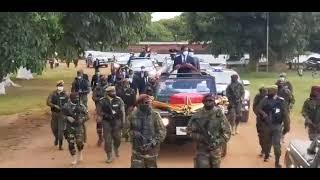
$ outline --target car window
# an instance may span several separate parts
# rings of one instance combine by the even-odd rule
[[[143,66],[146,67],[152,67],[154,66],[152,61],[150,60],[135,60],[131,61],[131,67],[136,68]]]

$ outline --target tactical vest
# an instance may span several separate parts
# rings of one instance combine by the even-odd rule
[[[68,100],[67,96],[65,92],[63,92],[59,94],[57,94],[56,92],[54,93],[53,94],[51,101],[52,104],[57,105],[60,107],[63,107],[65,103],[66,104],[68,101]],[[56,112],[60,112],[60,111],[53,107],[51,107],[51,111]]]
[[[146,113],[144,112],[139,111],[135,114],[136,124],[137,122],[135,129],[140,132],[147,140],[154,138],[155,134],[155,124],[153,116],[153,112]],[[147,143],[146,141],[145,143]]]
[[[283,120],[283,109],[281,107],[281,103],[283,103],[283,100],[279,98],[275,98],[277,99],[266,99],[267,103],[265,105],[262,109],[268,116],[267,123],[270,124],[282,124]]]
[[[135,101],[134,103],[135,98],[132,98],[132,96],[135,96],[135,91],[133,89],[129,88],[128,88],[124,91],[124,95],[123,99],[124,103],[128,106],[130,106],[134,105]]]
[[[317,104],[316,103],[312,104],[313,106],[311,114],[310,118],[311,116],[311,121],[315,124],[316,124],[320,123],[320,104]]]
[[[105,103],[104,101],[104,106],[102,106],[102,108],[105,114],[111,115],[117,119],[121,119],[122,118],[121,103],[120,99],[121,98],[117,97],[110,100],[107,98],[104,99]]]
[[[286,88],[288,87],[284,87],[282,88],[278,91],[277,95],[283,98],[284,98],[284,99],[288,106],[289,104],[291,93],[289,89]]]

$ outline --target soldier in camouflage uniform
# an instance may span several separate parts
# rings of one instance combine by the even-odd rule
[[[107,88],[108,84],[107,78],[106,76],[102,76],[99,83],[98,83],[96,87],[93,91],[92,98],[95,103],[97,115],[96,118],[96,129],[98,137],[98,140],[97,145],[100,146],[102,145],[103,139],[102,135],[103,129],[102,119],[98,114],[98,112],[97,112],[99,108],[96,106],[99,106],[99,100],[104,97],[105,97],[106,93],[105,89]]]
[[[235,74],[231,76],[231,84],[229,85],[228,86],[226,90],[226,95],[229,101],[228,114],[228,118],[230,122],[232,129],[232,135],[240,133],[238,131],[238,126],[240,122],[242,115],[241,109],[242,107],[242,101],[244,97],[244,93],[245,93],[243,85],[238,81],[238,75]]]
[[[263,150],[264,143],[263,142],[263,137],[262,118],[256,110],[258,109],[256,109],[258,105],[262,100],[263,99],[267,96],[267,89],[265,87],[261,87],[259,90],[259,93],[255,96],[253,104],[253,110],[256,116],[256,127],[258,136],[259,144],[261,148],[261,152],[260,156],[262,157],[265,154]]]
[[[71,93],[70,96],[70,101],[63,106],[62,111],[65,116],[66,120],[66,128],[64,132],[65,137],[69,145],[69,151],[72,157],[72,164],[75,165],[80,161],[82,161],[83,157],[82,156],[82,152],[84,145],[84,123],[89,119],[88,115],[88,111],[84,105],[80,103],[79,95],[76,93]]]
[[[112,150],[114,150],[116,157],[119,157],[119,150],[118,152],[121,142],[121,130],[125,122],[125,108],[124,103],[120,97],[116,96],[115,87],[113,86],[109,86],[106,90],[107,95],[99,100],[98,111],[98,116],[102,117],[103,130],[103,134],[105,143],[104,145],[104,149],[107,155],[107,158],[106,163],[111,163],[113,160],[112,154]]]
[[[264,135],[263,134],[265,146],[263,147],[265,155],[264,161],[267,162],[270,156],[271,147],[274,146],[275,163],[275,167],[281,168],[280,162],[279,162],[281,154],[281,135],[285,135],[290,129],[288,110],[286,103],[282,97],[277,96],[277,87],[278,86],[274,85],[268,88],[268,96],[261,101],[258,105],[256,110],[261,116],[263,121],[262,125],[264,130],[263,129]],[[283,125],[283,130],[282,128]]]
[[[286,81],[281,79],[280,79],[277,84],[278,86],[278,91],[277,95],[280,97],[284,98],[289,115],[290,115],[290,111],[291,111],[295,102],[295,101],[294,97],[292,93],[286,84]],[[282,136],[282,143],[284,143],[284,138],[286,137]]]
[[[302,113],[302,114],[305,119],[305,127],[308,128],[308,132],[309,138],[311,141],[315,140],[316,137],[320,135],[320,86],[313,86],[311,89],[310,97],[305,101],[303,106]]]
[[[136,94],[135,90],[130,87],[130,83],[129,80],[125,79],[123,83],[124,83],[124,92],[123,97],[121,97],[124,102],[125,106],[126,121],[127,121],[128,121],[128,117],[132,112],[135,106],[136,100]],[[122,134],[126,141],[127,143],[129,140],[129,131],[128,127],[124,127],[123,130]]]
[[[276,81],[276,85],[277,85],[282,81],[284,81],[285,87],[286,85],[291,92],[292,94],[293,92],[293,87],[291,83],[286,78],[286,73],[282,73],[279,75],[279,79]]]
[[[52,115],[51,126],[52,132],[55,138],[54,143],[55,146],[59,145],[59,150],[62,150],[63,140],[63,132],[65,123],[63,119],[63,117],[61,113],[61,109],[64,104],[68,102],[68,98],[69,99],[67,94],[64,90],[64,83],[61,79],[60,81],[58,81],[56,86],[58,90],[56,90],[51,93],[50,94],[47,99],[47,105],[52,108],[51,109]]]
[[[222,145],[227,143],[229,141],[231,134],[231,128],[229,123],[223,112],[219,107],[215,106],[215,96],[212,94],[207,94],[203,99],[204,108],[202,108],[192,116],[189,123],[187,127],[187,132],[197,144],[197,148],[196,153],[194,160],[194,168],[220,168]]]
[[[130,128],[130,132],[132,139],[132,149],[131,164],[131,168],[157,168],[157,159],[160,148],[160,145],[164,140],[166,136],[166,129],[162,121],[159,113],[155,111],[151,108],[151,97],[145,94],[141,94],[137,101],[138,106],[136,110],[129,116]]]

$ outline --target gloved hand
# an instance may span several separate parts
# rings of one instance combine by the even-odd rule
[[[68,115],[67,120],[71,123],[73,123],[75,120],[73,117],[69,116]]]

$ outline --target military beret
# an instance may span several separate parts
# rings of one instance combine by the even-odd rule
[[[312,94],[317,93],[319,92],[320,94],[320,85],[315,85],[317,86],[312,86],[311,88],[311,92]]]
[[[64,81],[63,80],[59,80],[59,82],[58,80],[56,86],[63,86],[64,85]]]
[[[109,86],[108,87],[107,86],[105,90],[107,91],[105,92],[114,91],[115,91],[115,86]]]

